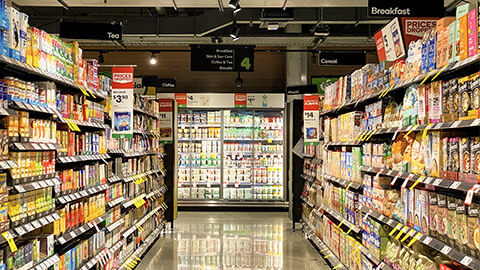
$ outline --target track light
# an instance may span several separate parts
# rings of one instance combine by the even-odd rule
[[[98,57],[98,63],[103,64],[104,62],[104,56],[102,51],[100,51]]]
[[[233,41],[235,41],[239,39],[240,28],[238,27],[236,23],[234,23],[234,26],[230,35],[232,37]]]
[[[236,9],[239,4],[239,0],[230,0],[229,3],[229,7],[233,9]]]
[[[154,65],[158,62],[157,61],[156,57],[154,53],[152,53],[152,54],[149,61],[150,63],[150,64]]]
[[[243,80],[240,76],[240,72],[238,72],[238,76],[235,80],[235,84],[237,88],[238,88],[242,87],[243,83]]]

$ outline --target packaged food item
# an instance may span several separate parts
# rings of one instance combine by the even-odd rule
[[[471,75],[469,81],[470,85],[469,85],[471,96],[471,109],[474,110],[479,110],[480,108],[480,72]]]
[[[454,246],[456,241],[456,237],[457,227],[456,229],[457,214],[456,209],[457,211],[457,199],[452,197],[447,197],[447,231],[448,243],[450,246]]]
[[[459,143],[459,138],[457,137],[453,138],[450,138],[450,147],[449,161],[451,162],[449,166],[450,171],[455,172],[459,172],[460,166],[460,162]]]
[[[480,137],[472,137],[470,141],[470,145],[471,163],[470,167],[471,169],[471,173],[476,175],[480,175]]]
[[[431,164],[430,168],[429,175],[435,177],[440,177],[440,167],[441,169],[443,165],[442,163],[443,159],[442,158],[442,133],[438,131],[433,131],[431,134]]]
[[[468,240],[468,233],[467,214],[466,207],[463,200],[457,198],[456,218],[457,216],[455,228],[456,226],[456,246],[460,251],[465,253],[467,248]]]
[[[460,147],[459,145],[460,151],[460,172],[465,174],[469,174],[470,173],[471,159],[470,142],[470,138],[466,137],[462,137],[461,139],[460,137]]]
[[[468,116],[468,111],[470,110],[471,104],[471,92],[469,88],[469,81],[470,77],[466,76],[461,78],[458,81],[458,85],[460,100],[460,106],[459,117],[464,117]]]
[[[480,228],[479,213],[480,205],[476,203],[472,203],[472,205],[467,207],[467,213],[468,235],[468,244],[467,242],[468,250],[468,254],[473,257],[478,258],[479,257],[480,243]]]
[[[430,84],[430,91],[428,96],[429,100],[429,117],[430,123],[438,123],[441,121],[441,117],[443,108],[442,102],[443,104],[443,88],[442,81],[435,81]]]
[[[416,136],[412,146],[412,173],[420,175],[424,175],[425,173],[425,157],[426,149],[425,149],[423,144],[422,143],[422,132],[418,132]]]
[[[450,107],[450,113],[457,114],[457,117],[459,112],[460,96],[458,89],[458,81],[457,79],[453,79],[449,81],[450,88],[449,86],[449,100],[450,104],[449,109]]]
[[[437,212],[437,221],[436,219],[437,228],[436,228],[438,239],[445,242],[448,238],[447,230],[448,222],[447,201],[447,196],[442,194],[437,194],[437,201],[438,205]]]

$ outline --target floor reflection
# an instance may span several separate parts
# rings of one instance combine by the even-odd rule
[[[135,270],[170,270],[174,269],[183,270],[211,269],[234,270],[279,270],[284,269],[307,270],[329,269],[321,258],[319,254],[303,236],[300,230],[293,232],[292,225],[285,212],[179,212],[179,217],[175,222],[175,229],[160,238],[157,242],[142,260]]]
[[[240,267],[244,269],[283,269],[283,224],[222,224],[180,224],[177,228],[177,247],[179,264],[177,269],[181,270],[194,269],[231,269]]]

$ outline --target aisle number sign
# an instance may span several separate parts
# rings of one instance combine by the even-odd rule
[[[112,116],[112,138],[133,138],[133,86],[133,67],[113,67],[112,70]]]
[[[319,95],[305,95],[304,98],[304,143],[308,145],[318,145],[319,143],[319,113]]]
[[[160,141],[161,141],[165,143],[172,143],[173,141],[173,100],[171,99],[158,99],[159,105],[159,121]]]

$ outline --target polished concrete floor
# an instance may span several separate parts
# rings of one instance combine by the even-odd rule
[[[201,269],[284,269],[307,270],[330,269],[325,263],[319,254],[303,236],[299,228],[293,233],[292,225],[285,212],[179,212],[173,231],[168,233],[160,238],[137,267],[138,270],[151,270],[176,269],[180,270]]]

